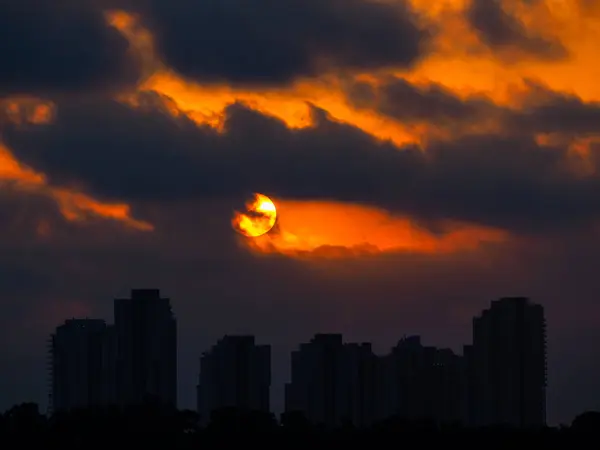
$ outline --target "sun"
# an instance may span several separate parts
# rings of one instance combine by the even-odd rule
[[[277,217],[277,211],[275,205],[271,199],[265,195],[258,193],[254,193],[251,200],[246,203],[246,211],[242,212],[234,211],[232,222],[233,228],[238,232],[248,237],[257,237],[268,233],[275,225]]]

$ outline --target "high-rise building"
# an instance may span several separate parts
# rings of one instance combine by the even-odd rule
[[[148,400],[156,401],[176,407],[177,395],[177,332],[176,321],[168,298],[161,298],[159,289],[133,289],[130,299],[115,299],[114,304],[115,327],[118,345],[116,358],[117,390],[118,403],[122,405],[131,405],[140,404]]]
[[[382,358],[383,369],[382,398],[382,414],[384,418],[394,416],[410,420],[431,419],[440,423],[462,423],[466,422],[465,385],[465,372],[463,358],[455,354],[450,349],[441,349],[422,345],[420,336],[409,336],[400,340],[390,353]]]
[[[473,319],[473,344],[469,349],[470,395],[469,404],[471,405],[470,418],[473,425],[481,426],[497,424],[503,424],[520,427],[540,427],[546,424],[546,327],[543,306],[532,303],[525,297],[513,297],[493,301],[490,308],[483,311],[481,315]]]
[[[229,407],[254,411],[269,412],[270,404],[271,364],[271,348],[267,345],[256,345],[254,336],[233,336],[229,335],[222,338],[208,351],[203,354],[200,359],[200,366],[199,383],[197,387],[197,408],[202,422],[206,424],[210,419],[211,413],[216,410]]]
[[[48,409],[50,413],[63,410],[109,405],[115,402],[114,353],[116,347],[115,340],[114,328],[106,325],[105,320],[93,319],[72,319],[59,326],[49,339],[49,373],[50,377],[49,402]]]
[[[312,423],[329,427],[336,427],[348,422],[358,426],[367,426],[373,423],[378,409],[377,401],[378,359],[373,353],[370,344],[344,344],[342,334],[317,334],[309,343],[301,344],[299,350],[292,352],[291,359],[291,382],[285,385],[285,409],[287,413],[300,412]]]
[[[477,425],[478,419],[474,416],[477,412],[476,391],[475,393],[476,383],[476,375],[475,360],[473,356],[473,345],[464,345],[463,350],[465,383],[466,383],[464,394],[464,401],[466,416],[465,424],[470,426]]]
[[[346,403],[342,405],[342,410],[346,419],[355,426],[360,428],[369,427],[381,418],[381,407],[382,393],[380,388],[382,375],[381,368],[381,358],[374,354],[370,343],[349,343],[344,345],[344,354],[342,372],[347,380],[348,393],[344,399]]]

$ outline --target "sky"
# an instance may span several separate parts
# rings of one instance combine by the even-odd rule
[[[199,355],[225,333],[251,333],[273,346],[274,405],[281,407],[283,385],[289,375],[289,351],[318,332],[342,332],[348,341],[371,341],[383,353],[405,334],[420,334],[425,343],[459,351],[471,341],[471,319],[498,297],[524,295],[545,307],[548,329],[548,421],[568,423],[581,411],[600,408],[600,323],[600,106],[600,2],[593,0],[67,0],[0,0],[0,303],[0,380],[0,411],[24,400],[46,404],[46,338],[67,317],[98,317],[112,321],[112,301],[135,288],[157,288],[172,301],[179,327],[179,406],[194,408]],[[278,209],[277,223],[270,233],[254,239],[237,234],[231,227],[232,212],[254,191],[271,197]]]

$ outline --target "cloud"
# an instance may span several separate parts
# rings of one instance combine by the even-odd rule
[[[12,242],[18,242],[23,245],[23,251],[18,254],[21,255],[26,254],[27,248],[27,242],[32,242],[32,235],[36,240],[44,237],[45,231],[54,224],[61,220],[57,210],[53,203],[48,197],[40,195],[33,195],[29,192],[24,192],[8,185],[2,185],[0,192],[0,234],[11,237]]]
[[[0,64],[5,68],[0,73],[0,96],[28,94],[39,94],[48,95],[60,92],[85,89],[112,89],[135,83],[139,75],[139,69],[136,62],[128,52],[128,42],[116,29],[109,27],[101,10],[91,6],[92,2],[72,0],[55,0],[51,2],[43,0],[0,0],[0,40],[3,44]]]
[[[406,124],[417,123],[430,123],[440,127],[449,126],[455,128],[472,123],[479,123],[483,120],[493,119],[502,110],[493,103],[490,99],[483,96],[462,99],[449,89],[439,84],[433,83],[423,86],[419,86],[399,77],[389,76],[378,79],[375,83],[357,81],[345,83],[345,89],[349,102],[358,108],[375,110],[379,113]]]
[[[576,227],[595,222],[598,217],[600,203],[596,200],[600,186],[596,177],[580,177],[568,169],[570,163],[568,151],[562,147],[541,147],[530,137],[505,137],[501,135],[466,136],[453,142],[431,146],[428,151],[436,165],[429,171],[430,176],[423,184],[423,190],[418,198],[419,208],[429,211],[433,214],[516,230],[539,233],[549,228]]]
[[[525,90],[513,98],[514,105],[499,105],[483,94],[466,96],[461,96],[440,84],[432,83],[417,85],[399,77],[387,76],[378,79],[374,82],[346,81],[344,87],[348,100],[353,106],[365,110],[374,110],[403,124],[423,124],[451,131],[454,135],[493,129],[503,133],[530,136],[541,133],[553,133],[565,135],[569,138],[596,135],[600,134],[600,102],[585,102],[574,94],[554,91],[536,81],[525,80]]]
[[[333,200],[363,203],[430,221],[449,219],[524,231],[550,227],[577,226],[596,219],[600,210],[598,201],[599,181],[594,174],[584,177],[571,170],[574,158],[566,146],[541,145],[529,134],[476,133],[463,135],[453,140],[431,140],[423,150],[413,145],[400,148],[388,142],[378,140],[355,127],[335,121],[323,111],[313,107],[313,126],[292,130],[278,119],[264,115],[238,103],[227,107],[222,130],[198,125],[183,114],[175,116],[168,111],[160,97],[146,92],[142,107],[136,108],[111,100],[94,100],[58,103],[55,123],[14,126],[5,133],[5,139],[21,160],[44,173],[57,185],[82,185],[98,196],[136,201],[234,196],[256,191],[276,194],[284,198]],[[444,94],[433,91],[432,100],[454,108],[464,108],[455,99],[445,104]],[[437,116],[441,108],[434,104],[431,109],[423,108],[419,114]],[[537,110],[546,111],[543,106],[531,113],[531,126],[549,123],[536,118]]]
[[[364,183],[375,184],[372,172],[391,163],[395,174],[405,165],[408,172],[411,168],[411,159],[420,160],[418,152],[398,152],[396,147],[388,143],[382,143],[358,129],[331,121],[324,111],[314,109],[315,126],[293,131],[278,119],[258,113],[241,104],[233,104],[226,109],[223,133],[208,126],[199,126],[185,115],[175,117],[162,107],[162,100],[153,93],[143,94],[146,105],[139,109],[111,100],[58,103],[55,123],[44,125],[19,126],[6,130],[5,139],[18,156],[29,165],[44,171],[51,181],[61,184],[83,183],[97,193],[120,198],[167,199],[244,193],[253,188],[270,192],[277,188],[281,194],[302,197],[340,195],[352,200],[366,194]],[[361,180],[361,185],[351,186],[356,180]],[[393,163],[406,159],[406,163]]]
[[[567,92],[556,92],[530,80],[528,84],[532,93],[526,98],[522,110],[514,114],[507,126],[521,128],[532,132],[551,133],[562,133],[571,136],[584,136],[600,134],[600,102],[596,101],[585,102],[574,94]]]
[[[522,55],[541,59],[554,60],[562,59],[568,56],[568,51],[559,40],[552,37],[541,36],[528,29],[520,19],[506,10],[503,6],[502,0],[472,0],[466,11],[466,18],[485,44],[493,50],[501,53],[507,50],[514,50]]]
[[[149,28],[153,35],[158,53],[162,60],[185,77],[207,82],[222,81],[258,85],[285,83],[299,77],[313,76],[332,70],[365,70],[393,66],[408,67],[423,55],[426,33],[417,26],[417,20],[404,1],[386,2],[358,0],[254,0],[251,5],[243,0],[175,0],[167,2],[162,0],[134,0],[121,6],[140,14],[142,24]]]

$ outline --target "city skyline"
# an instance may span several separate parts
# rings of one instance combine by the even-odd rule
[[[546,323],[542,306],[525,297],[505,297],[494,301],[473,320],[471,343],[465,344],[462,356],[449,349],[423,346],[420,336],[403,336],[387,354],[376,354],[369,342],[357,343],[345,342],[342,334],[317,332],[309,342],[300,344],[289,356],[290,378],[284,385],[284,413],[302,413],[311,424],[338,427],[349,421],[362,429],[396,416],[414,420],[429,418],[438,423],[460,423],[471,426],[507,425],[519,427],[542,427],[546,425],[547,364],[546,359]],[[177,350],[176,323],[169,299],[161,297],[159,289],[132,289],[130,299],[114,299],[115,325],[109,325],[102,319],[68,319],[50,336],[48,413],[81,408],[138,405],[150,400],[177,407]],[[271,344],[257,344],[254,335],[224,335],[199,357],[199,372],[196,390],[196,409],[203,425],[207,425],[214,411],[231,408],[278,413],[271,403]]]
[[[104,319],[78,318],[68,319],[48,339],[48,369],[49,387],[47,411],[51,414],[57,411],[96,406],[104,407],[114,405],[121,407],[143,403],[151,398],[165,404],[177,406],[177,333],[176,320],[170,304],[170,299],[161,297],[159,289],[132,289],[130,297],[114,299],[114,324],[107,324]]]

